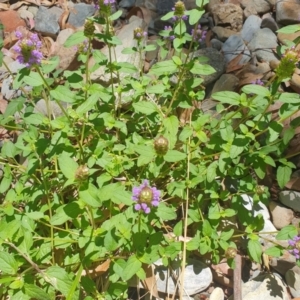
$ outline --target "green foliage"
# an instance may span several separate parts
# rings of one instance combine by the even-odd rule
[[[165,39],[158,41],[160,58],[145,75],[140,66],[112,61],[99,50],[92,51],[92,43],[88,38],[88,50],[77,57],[83,64],[75,71],[56,71],[60,58],[55,57],[43,62],[42,66],[21,69],[12,83],[16,89],[29,85],[34,88],[10,102],[4,114],[0,116],[0,125],[15,137],[2,143],[0,158],[3,174],[0,183],[0,298],[23,299],[52,299],[56,297],[68,299],[127,299],[127,282],[135,275],[141,280],[146,279],[146,267],[161,258],[165,266],[182,254],[186,231],[191,238],[186,244],[187,254],[194,252],[209,257],[216,264],[225,256],[228,249],[243,251],[241,235],[247,242],[247,251],[252,261],[261,262],[262,248],[258,236],[265,223],[261,215],[256,216],[244,207],[243,195],[250,195],[255,203],[269,199],[268,189],[259,183],[266,176],[267,167],[274,168],[279,186],[283,187],[288,181],[294,166],[285,156],[285,151],[300,122],[296,119],[284,130],[284,121],[298,112],[300,100],[299,94],[279,92],[275,89],[254,85],[244,86],[240,92],[218,92],[211,96],[218,104],[213,112],[206,112],[198,108],[205,97],[202,78],[215,72],[204,57],[194,58],[184,50],[197,48],[184,21],[178,20],[174,26],[175,40]],[[138,186],[146,179],[161,192],[159,207],[152,207],[149,215],[136,210],[132,197],[132,188]],[[110,51],[121,42],[111,34],[111,21],[119,18],[120,12],[90,19],[103,25],[105,34],[96,34],[97,38],[108,44]],[[190,25],[197,26],[207,0],[196,0],[198,7],[188,12]],[[143,52],[155,50],[152,46],[145,46],[140,40],[135,47],[123,49],[123,54],[142,56]],[[87,39],[82,32],[75,32],[65,43],[66,47],[78,46]],[[298,233],[294,226],[287,226],[278,233],[277,239],[290,239]],[[91,72],[101,67],[109,79],[92,81]],[[154,142],[160,135],[165,140],[166,151],[158,154]],[[283,103],[276,119],[267,109],[278,101]],[[284,249],[276,246],[265,251],[269,256],[280,256]],[[35,111],[36,104],[42,97],[45,101],[46,114]],[[90,274],[96,267],[101,269],[102,283]],[[191,116],[185,120],[181,117],[182,111],[188,112],[192,108]],[[96,64],[89,69],[88,62],[92,55]],[[163,19],[167,20],[175,14],[171,11]],[[234,265],[233,257],[227,259],[230,266]],[[59,108],[59,113],[51,109],[54,105]],[[163,30],[162,35],[168,38],[168,33]]]

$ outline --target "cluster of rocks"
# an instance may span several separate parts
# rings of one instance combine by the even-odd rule
[[[222,91],[238,91],[242,85],[261,79],[265,82],[272,76],[272,70],[280,58],[277,53],[277,46],[288,45],[296,38],[300,36],[300,32],[292,34],[284,34],[275,32],[283,26],[298,23],[300,16],[300,2],[296,0],[224,0],[210,0],[205,14],[200,19],[201,26],[209,31],[206,39],[197,55],[205,55],[217,72],[205,79],[207,101],[209,101],[211,93]],[[57,55],[61,58],[60,69],[71,69],[76,53],[74,49],[63,47],[64,42],[73,32],[82,28],[86,18],[91,16],[96,12],[92,4],[68,2],[67,6],[52,5],[46,6],[33,5],[32,2],[21,1],[11,5],[10,10],[0,11],[0,20],[4,25],[5,41],[4,58],[14,74],[21,67],[9,52],[11,41],[15,39],[13,31],[21,26],[39,32],[49,44],[47,48],[49,55]],[[295,258],[286,251],[284,255],[278,259],[272,258],[269,263],[273,274],[262,273],[262,266],[253,263],[250,268],[250,277],[244,280],[242,291],[244,300],[261,299],[268,300],[296,298],[300,296],[300,269],[295,262]],[[158,33],[169,22],[162,22],[160,17],[171,10],[176,0],[120,0],[117,7],[123,10],[123,17],[126,22],[119,24],[121,28],[117,31],[117,35],[127,47],[134,46],[133,31],[136,27],[145,28],[149,33],[148,43],[155,43]],[[244,198],[246,207],[256,215],[261,212],[265,221],[265,227],[261,232],[274,232],[292,223],[299,228],[300,198],[300,180],[299,172],[295,172],[287,189],[279,193],[279,197],[266,206],[261,203],[254,207],[252,199],[245,194]],[[224,262],[210,268],[197,261],[190,263],[186,270],[187,281],[185,288],[189,296],[194,295],[194,300],[203,299],[223,300],[232,293],[233,283],[232,272]],[[8,100],[16,96],[17,91],[12,90],[11,85],[12,79],[2,66],[0,73],[2,100]],[[169,278],[166,270],[156,265],[157,287],[159,292],[171,291],[175,288],[167,284]],[[296,92],[300,92],[300,75],[295,73],[289,85]],[[156,59],[157,51],[152,51],[145,55],[145,69]],[[266,249],[272,245],[263,238],[274,239],[275,234],[262,234],[261,242]],[[115,58],[120,61],[128,61],[128,55],[122,55],[120,47]],[[184,0],[187,9],[194,9],[196,0]],[[97,80],[101,75],[101,69],[92,73],[92,79]],[[300,168],[300,161],[295,159],[294,163]],[[193,299],[187,295],[185,299]],[[288,246],[285,241],[282,246]]]

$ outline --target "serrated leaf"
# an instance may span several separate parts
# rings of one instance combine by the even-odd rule
[[[206,76],[204,75],[210,75],[216,72],[214,68],[207,64],[200,64],[199,62],[195,61],[191,70],[189,71],[193,74]]]
[[[52,72],[58,65],[60,61],[58,56],[56,56],[52,57],[47,59],[48,60],[42,61],[42,69],[43,73],[47,74],[48,73]]]
[[[296,25],[292,25],[286,26],[276,31],[279,33],[284,33],[288,34],[295,33],[299,31],[300,31],[300,25],[298,24]]]
[[[222,103],[224,103],[234,105],[239,105],[240,101],[240,95],[234,92],[228,91],[223,91],[221,92],[213,93],[212,98],[221,102]]]
[[[283,250],[282,247],[276,246],[272,247],[271,247],[264,251],[265,254],[273,257],[279,257],[283,254]]]
[[[79,197],[83,202],[92,207],[99,207],[101,204],[101,200],[100,200],[98,195],[99,191],[93,184],[89,183],[88,186],[83,189],[79,191]]]
[[[51,296],[42,289],[36,285],[30,284],[25,283],[24,286],[25,294],[31,298],[33,299],[40,300],[51,300]]]
[[[186,154],[178,151],[176,150],[169,150],[164,156],[164,160],[168,162],[176,162],[182,160],[184,160],[186,158]]]
[[[286,240],[291,239],[298,235],[298,233],[297,228],[293,225],[288,225],[281,229],[279,233],[276,235],[276,239],[279,240]]]
[[[58,158],[58,162],[60,169],[66,178],[69,179],[75,178],[76,170],[77,170],[79,166],[76,161],[72,158],[66,153],[62,153]]]
[[[81,43],[88,38],[85,37],[85,36],[83,31],[79,31],[77,32],[76,32],[70,36],[68,38],[64,44],[64,47],[68,47],[67,48]]]
[[[180,21],[176,23],[178,24],[174,23],[176,24],[174,29],[174,33],[179,36],[183,34],[185,31],[186,33],[186,25],[184,21],[183,20],[180,20]]]
[[[137,72],[138,70],[135,65],[127,62],[119,62],[118,61],[117,66],[121,68],[118,70],[120,73],[133,74]]]
[[[201,17],[205,12],[205,10],[193,9],[189,11],[189,21],[190,25],[194,25],[199,21]]]
[[[290,179],[292,173],[292,169],[288,166],[279,166],[277,170],[277,174],[276,176],[278,184],[281,189],[285,186]]]
[[[94,107],[97,102],[99,102],[99,97],[96,93],[94,94],[93,94],[76,109],[77,114],[82,115],[89,111]]]
[[[157,63],[153,65],[149,72],[149,74],[161,75],[164,74],[170,73],[174,73],[176,72],[178,67],[173,61],[174,60],[165,60],[167,61],[162,61]]]
[[[169,12],[165,15],[161,17],[161,21],[162,20],[166,21],[170,19],[174,16],[174,12],[172,11],[170,12]]]
[[[117,249],[118,247],[118,241],[119,239],[115,234],[114,230],[112,230],[107,232],[104,238],[104,247],[105,247],[107,251],[111,251],[111,252]]]
[[[176,213],[173,208],[166,206],[166,204],[162,203],[160,203],[157,209],[156,214],[157,216],[163,220],[172,220],[176,219]]]
[[[261,263],[262,247],[259,241],[257,240],[249,240],[248,243],[248,251],[251,258],[253,260],[256,262]]]
[[[279,96],[279,101],[284,103],[295,104],[300,104],[300,95],[297,93],[281,93]]]
[[[160,94],[164,93],[166,89],[165,85],[161,84],[158,84],[154,85],[147,87],[146,92],[150,94]]]
[[[222,231],[220,237],[220,239],[225,240],[223,241],[228,241],[232,236],[234,232],[234,229],[231,229],[227,231]]]
[[[24,76],[24,79],[23,79],[25,83],[31,86],[38,87],[36,86],[40,86],[44,84],[44,82],[41,76],[36,72],[31,71],[29,75],[28,76]]]
[[[287,145],[288,145],[289,141],[294,137],[295,133],[295,129],[290,127],[291,128],[287,128],[284,132],[283,139],[284,144]]]
[[[18,264],[16,260],[14,259],[13,255],[3,251],[1,251],[0,254],[0,269],[3,275],[6,274],[15,275],[18,269]]]
[[[137,112],[144,113],[142,114],[149,115],[157,111],[157,107],[155,103],[146,101],[140,101],[136,103],[133,103],[134,110]]]
[[[50,91],[50,95],[55,99],[59,101],[65,102],[68,103],[72,103],[76,101],[75,96],[70,90],[70,89],[64,86],[58,85],[55,89]]]
[[[215,161],[211,163],[207,168],[207,182],[211,182],[215,180],[217,167],[218,167],[218,161]]]

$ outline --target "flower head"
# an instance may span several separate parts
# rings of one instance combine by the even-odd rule
[[[292,239],[287,241],[289,242],[288,243],[290,247],[289,252],[297,258],[295,259],[300,259],[300,236],[296,236]]]
[[[200,43],[204,41],[206,37],[207,31],[201,29],[201,25],[200,24],[198,25],[196,30],[192,29],[191,33],[192,37],[192,38],[194,41],[198,41]]]
[[[139,26],[138,29],[137,27],[134,31],[134,39],[138,41],[139,42],[145,37],[147,36],[147,32],[142,30]]]
[[[17,43],[14,45],[13,50],[18,54],[17,59],[21,64],[25,64],[26,67],[30,67],[33,65],[38,65],[40,64],[43,57],[42,53],[40,51],[42,44],[38,37],[38,35],[33,33],[27,36],[24,36],[21,31],[16,31],[15,34],[18,39]]]
[[[263,86],[264,85],[263,81],[259,80],[261,79],[255,79],[257,80],[250,82],[253,84]]]
[[[279,64],[275,71],[277,76],[282,80],[285,79],[292,77],[298,63],[299,57],[300,57],[299,53],[295,49],[295,47],[291,47],[290,49],[287,49],[283,55]]]
[[[169,39],[171,41],[175,39],[175,35],[172,35],[172,34],[168,36],[163,37],[166,39]],[[166,31],[170,31],[171,32],[173,30],[171,26],[165,26],[164,29]]]
[[[111,8],[115,5],[116,1],[114,0],[95,0],[94,3],[94,5],[95,9],[99,10],[100,14],[108,16],[111,14]]]
[[[132,200],[136,202],[135,207],[137,211],[141,210],[145,212],[146,214],[150,213],[151,207],[156,207],[159,205],[160,197],[160,191],[155,188],[157,187],[151,187],[148,180],[144,180],[142,184],[141,185],[137,187],[133,187],[132,196]]]
[[[180,1],[177,1],[175,4],[174,8],[171,9],[174,11],[174,16],[172,18],[174,22],[182,20],[186,21],[188,18],[188,17],[185,13],[185,7],[184,2]]]

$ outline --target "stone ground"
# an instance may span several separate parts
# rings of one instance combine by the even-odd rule
[[[293,34],[277,34],[276,30],[286,25],[298,24],[300,19],[300,0],[210,0],[205,13],[200,21],[202,28],[208,31],[198,55],[208,56],[210,65],[216,68],[217,72],[205,80],[206,90],[206,99],[204,103],[209,110],[214,104],[210,97],[213,92],[224,91],[238,91],[244,85],[260,79],[265,84],[273,76],[273,70],[280,58],[276,55],[276,46],[287,44],[300,36],[300,32]],[[4,39],[4,60],[14,74],[22,66],[15,61],[16,57],[11,48],[17,40],[14,34],[15,29],[37,32],[44,43],[42,50],[45,57],[59,55],[61,62],[59,68],[66,69],[76,68],[75,58],[76,54],[74,48],[64,48],[63,43],[74,31],[82,29],[85,19],[95,13],[94,6],[88,2],[73,2],[65,0],[30,0],[18,1],[0,0],[0,20],[4,27],[3,35]],[[294,257],[287,252],[279,259],[272,258],[269,263],[270,271],[266,272],[262,265],[249,263],[245,258],[242,262],[243,266],[241,289],[242,287],[242,300],[300,299],[300,268],[296,266]],[[290,181],[282,191],[277,188],[271,170],[269,180],[263,183],[271,189],[272,198],[268,207],[261,205],[255,208],[250,197],[243,195],[248,207],[262,213],[266,224],[262,231],[276,231],[289,224],[293,224],[299,227],[300,215],[300,156],[295,154],[300,152],[300,127],[287,152],[297,168]],[[161,21],[160,16],[173,8],[175,0],[120,0],[115,7],[123,11],[122,18],[116,22],[117,35],[128,46],[133,45],[132,32],[137,27],[141,27],[148,31],[148,43],[155,43],[158,33],[166,25],[172,25]],[[185,287],[189,294],[185,299],[203,300],[208,299],[217,300],[232,299],[233,288],[239,288],[233,281],[233,273],[224,261],[218,265],[206,265],[198,261],[191,261],[186,271],[187,281]],[[5,68],[0,67],[0,113],[4,113],[7,103],[20,94],[20,91],[13,90],[11,86],[12,78]],[[158,277],[160,273],[168,277],[167,270],[163,269],[158,263],[155,267],[158,295],[161,299],[165,299],[166,282]],[[282,88],[300,93],[300,70],[297,70],[291,80]],[[130,288],[130,299],[146,299],[150,299],[148,295],[143,298],[143,289]],[[145,62],[145,70],[155,61],[157,52],[146,53]],[[185,0],[186,8],[191,9],[195,7],[195,0]],[[128,56],[122,57],[121,48],[116,51],[118,60],[128,60]],[[4,129],[0,127],[0,142],[7,137]],[[92,80],[101,76],[101,69],[92,74]],[[193,269],[197,264],[202,271],[195,274]],[[99,43],[95,43],[95,47],[104,47]],[[38,105],[43,112],[43,102]],[[275,113],[280,107],[272,107]],[[262,241],[264,247],[271,246]],[[133,281],[132,286],[136,288],[137,284]],[[290,120],[284,125],[288,128]],[[169,284],[168,291],[173,290]],[[296,50],[300,49],[297,45]]]

